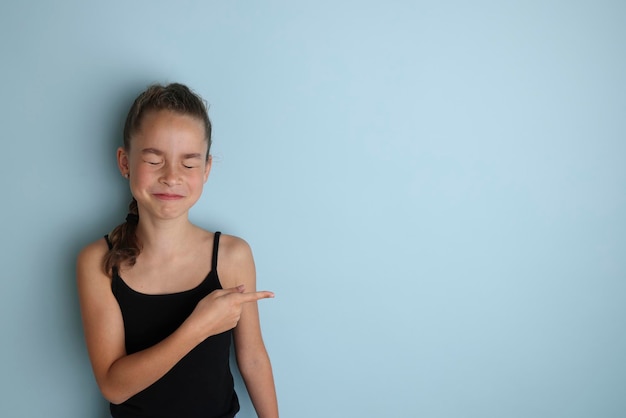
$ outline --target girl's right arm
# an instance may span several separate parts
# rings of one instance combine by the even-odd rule
[[[193,348],[206,338],[233,328],[237,324],[241,312],[242,304],[271,296],[270,292],[241,293],[243,289],[237,288],[215,291],[200,301],[190,317],[170,336],[150,348],[128,355],[125,350],[124,326],[121,311],[111,289],[111,279],[102,270],[102,259],[108,248],[105,240],[101,239],[85,248],[79,255],[77,261],[77,282],[86,344],[96,381],[105,398],[114,404],[121,403],[151,385],[164,375]]]

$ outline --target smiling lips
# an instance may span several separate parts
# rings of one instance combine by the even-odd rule
[[[183,195],[164,193],[156,193],[154,194],[153,194],[157,199],[162,200],[178,200],[183,198]]]

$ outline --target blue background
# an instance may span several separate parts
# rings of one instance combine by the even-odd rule
[[[260,302],[264,335],[273,363],[282,417],[343,417],[626,417],[626,3],[621,1],[213,1],[9,1],[0,3],[2,179],[2,251],[0,417],[105,417],[108,409],[94,382],[84,344],[75,289],[74,260],[80,248],[111,230],[125,215],[129,193],[114,161],[124,116],[133,98],[150,83],[180,81],[189,85],[208,100],[214,127],[214,167],[203,196],[190,215],[201,226],[245,237],[255,250],[260,288],[276,291],[277,299]],[[254,414],[238,377],[243,418]]]

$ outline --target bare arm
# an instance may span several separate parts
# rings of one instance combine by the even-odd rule
[[[259,298],[272,296],[270,292],[244,293],[242,288],[238,288],[215,291],[202,300],[188,319],[171,335],[159,343],[147,349],[130,355],[126,355],[123,320],[119,307],[111,290],[111,279],[102,271],[101,262],[102,258],[108,247],[103,239],[83,249],[77,260],[77,283],[86,342],[89,355],[96,380],[104,396],[113,403],[120,403],[154,383],[166,373],[193,348],[207,337],[233,328],[237,323],[241,314],[242,305]]]
[[[234,336],[237,362],[248,391],[259,418],[278,418],[278,406],[272,369],[269,357],[262,339],[259,327],[257,303],[246,304],[242,317],[234,331]],[[254,332],[255,319],[258,332]]]
[[[257,302],[245,304],[242,309],[241,317],[234,331],[233,335],[238,366],[255,409],[259,418],[275,418],[279,416],[274,380],[270,360],[262,338]],[[246,242],[235,238],[228,245],[228,251],[224,251],[225,259],[218,267],[220,275],[228,285],[242,284],[246,291],[254,292],[256,288],[256,275],[252,252]]]

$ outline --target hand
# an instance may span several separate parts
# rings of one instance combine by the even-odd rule
[[[187,320],[194,325],[194,329],[198,329],[202,340],[212,335],[216,335],[234,328],[237,324],[241,315],[243,304],[257,301],[266,298],[274,298],[274,293],[267,291],[262,291],[245,293],[244,285],[241,285],[233,288],[216,290],[199,301],[194,310]]]

